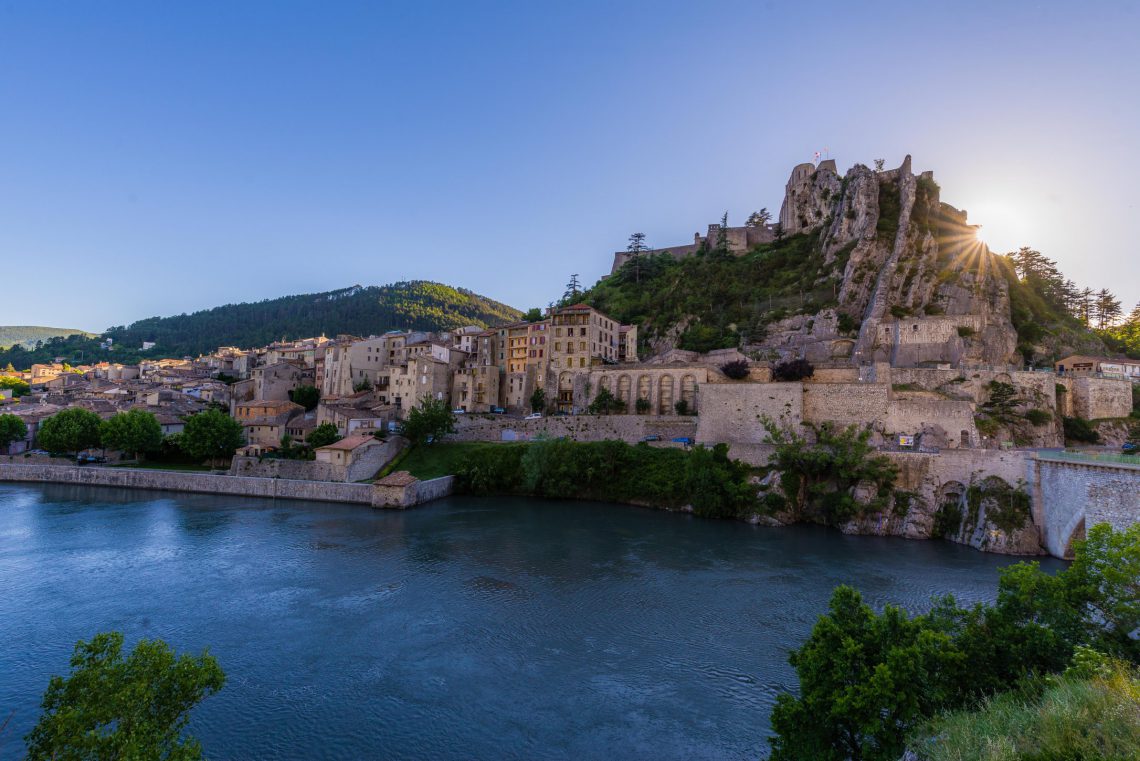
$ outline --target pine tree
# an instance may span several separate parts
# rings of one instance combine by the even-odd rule
[[[567,305],[573,304],[582,291],[579,280],[579,274],[572,274],[562,298],[562,304]]]
[[[641,255],[651,250],[645,244],[645,234],[640,232],[636,232],[630,235],[627,247],[627,251],[630,255],[630,260],[633,264],[635,282],[640,282],[641,266]]]
[[[771,219],[771,214],[765,206],[757,212],[753,212],[748,218],[746,222],[746,226],[751,227],[764,227]]]
[[[1122,313],[1121,302],[1105,287],[1096,293],[1093,306],[1099,329],[1104,329],[1115,323]]]

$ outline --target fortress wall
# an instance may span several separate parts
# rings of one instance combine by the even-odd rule
[[[705,443],[734,442],[749,444],[760,444],[765,442],[767,435],[760,421],[765,417],[781,424],[798,426],[803,418],[804,395],[801,383],[776,383],[758,384],[741,382],[733,384],[711,384],[701,387],[701,412],[698,418],[696,440]]]
[[[833,383],[805,385],[803,389],[803,420],[814,423],[829,421],[842,425],[857,423],[867,424],[883,418],[888,412],[889,383]]]
[[[1071,392],[1073,409],[1077,416],[1088,419],[1127,417],[1132,411],[1132,383],[1124,379],[1085,377],[1072,377]]]
[[[816,367],[811,378],[805,379],[805,383],[811,384],[830,383],[857,383],[859,380],[859,372],[858,368],[851,367],[847,368],[822,368]]]
[[[890,401],[888,411],[883,420],[883,425],[888,433],[901,434],[914,434],[941,430],[946,434],[944,439],[933,443],[938,446],[957,448],[962,446],[962,431],[966,432],[967,445],[978,446],[980,439],[974,420],[974,408],[972,403],[967,401],[932,399],[902,399]]]

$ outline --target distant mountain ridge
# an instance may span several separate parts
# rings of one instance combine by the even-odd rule
[[[294,295],[250,303],[229,304],[189,314],[141,319],[129,325],[109,328],[101,337],[113,339],[113,349],[100,348],[100,341],[86,335],[67,338],[49,338],[40,348],[29,351],[19,347],[0,352],[0,367],[11,361],[17,368],[63,356],[67,361],[88,363],[102,360],[133,362],[143,357],[197,356],[227,345],[248,348],[263,346],[277,340],[322,335],[348,334],[366,336],[394,329],[445,330],[470,325],[487,326],[518,321],[522,315],[519,310],[468,290],[428,281],[405,281],[382,286],[354,286],[327,292]],[[155,342],[153,350],[141,351],[142,342]]]
[[[96,335],[77,329],[37,326],[0,326],[0,350],[18,344],[31,348],[38,341],[45,341],[55,337],[64,337],[80,334],[90,338]]]

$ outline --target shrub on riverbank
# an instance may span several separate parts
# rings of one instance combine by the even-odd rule
[[[689,450],[632,445],[617,441],[581,442],[559,439],[518,444],[493,445],[467,451],[456,469],[460,489],[479,495],[508,494],[621,502],[668,508],[692,505],[695,514],[710,517],[744,517],[756,511],[756,488],[750,483],[751,467],[729,459],[724,444],[709,449],[699,445]]]
[[[917,731],[940,712],[972,709],[980,699],[1017,689],[1034,698],[1041,693],[1043,675],[1060,673],[1071,663],[1079,667],[1089,649],[1132,664],[1140,664],[1140,642],[1134,635],[1140,625],[1140,524],[1118,533],[1103,523],[1090,529],[1087,541],[1078,543],[1073,565],[1054,575],[1042,571],[1036,562],[1019,563],[1002,570],[995,604],[961,608],[950,596],[938,601],[930,613],[913,617],[890,605],[877,615],[852,587],[840,587],[834,592],[828,613],[820,618],[807,641],[788,657],[800,680],[799,695],[781,694],[771,717],[774,731],[772,761],[803,759],[894,761],[902,755],[906,735]],[[1078,756],[1041,756],[1032,758],[1074,758]]]

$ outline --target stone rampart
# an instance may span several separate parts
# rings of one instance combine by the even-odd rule
[[[804,398],[803,385],[799,383],[751,383],[742,382],[730,384],[709,384],[701,388],[702,406],[697,425],[696,440],[703,443],[729,442],[747,444],[763,444],[768,437],[761,422],[765,417],[778,424],[796,427],[803,421]]]
[[[1128,417],[1132,409],[1132,385],[1130,381],[1123,379],[1088,377],[1077,376],[1071,379],[1072,406],[1076,416],[1088,419],[1113,418]]]
[[[941,399],[897,399],[890,402],[882,423],[885,433],[892,434],[924,435],[923,445],[951,448],[979,446],[981,442],[974,418],[974,406],[972,402]]]
[[[371,504],[371,485],[283,479],[279,478],[248,478],[229,475],[122,468],[105,468],[89,466],[29,465],[0,463],[0,481],[47,482],[87,485],[243,496]]]
[[[248,477],[341,482],[345,480],[343,466],[313,461],[277,459],[245,456],[235,456],[232,460],[229,474],[233,476]]]
[[[816,424],[829,421],[842,425],[865,424],[882,419],[888,414],[889,385],[885,383],[830,383],[805,385],[803,389],[803,420]]]

